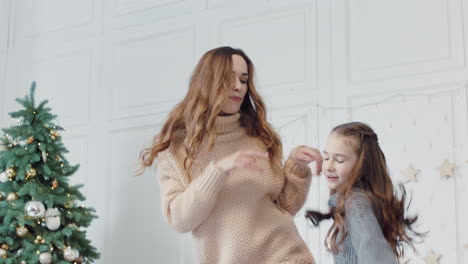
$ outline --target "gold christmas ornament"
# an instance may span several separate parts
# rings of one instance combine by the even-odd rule
[[[7,244],[2,244],[1,248],[7,250],[9,250],[9,245]]]
[[[31,169],[26,172],[26,179],[28,180],[35,177],[37,174],[36,170],[35,169],[31,167]]]
[[[60,156],[59,155],[55,155],[57,156],[55,157],[56,161],[60,161]]]
[[[55,130],[51,130],[50,133],[51,138],[54,140],[59,137],[60,137],[60,134],[56,131]]]
[[[16,229],[16,233],[18,237],[22,238],[27,235],[27,234],[29,231],[26,227],[22,226],[18,226]]]
[[[38,235],[35,240],[35,244],[43,244],[45,243],[45,239],[42,238],[42,236]]]
[[[31,136],[27,139],[27,143],[30,144],[34,142],[34,138],[35,137]]]
[[[8,194],[6,200],[8,201],[12,201],[18,199],[18,195],[14,192],[12,192]]]
[[[13,167],[6,170],[7,177],[11,180],[15,178],[17,174],[16,170]]]

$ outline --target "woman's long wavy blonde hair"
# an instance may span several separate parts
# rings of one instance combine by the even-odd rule
[[[215,129],[214,125],[216,117],[221,113],[221,108],[230,91],[234,86],[234,75],[232,69],[232,55],[242,56],[248,65],[248,90],[240,109],[241,116],[240,121],[242,126],[246,128],[247,134],[261,140],[266,148],[272,161],[273,169],[280,170],[282,161],[282,147],[280,138],[267,121],[265,105],[254,86],[254,67],[251,61],[242,50],[229,47],[219,47],[206,52],[199,61],[191,77],[188,92],[183,100],[175,106],[169,115],[160,132],[154,138],[151,146],[143,150],[140,154],[141,169],[140,174],[144,172],[145,168],[151,166],[159,153],[167,149],[175,139],[176,135],[183,135],[183,150],[185,154],[184,167],[190,179],[190,169],[196,162],[194,155],[204,138],[208,138],[209,149],[215,144]]]
[[[400,184],[401,195],[397,195],[394,189],[388,170],[385,156],[380,147],[376,133],[366,124],[358,122],[353,122],[340,125],[333,129],[332,133],[356,140],[351,144],[358,158],[355,166],[352,170],[346,183],[339,185],[336,190],[331,190],[331,195],[337,193],[339,198],[336,207],[332,208],[330,213],[324,214],[314,211],[307,211],[306,215],[316,227],[323,219],[333,218],[334,222],[328,231],[325,243],[327,250],[335,254],[340,250],[340,246],[344,241],[349,232],[348,227],[345,220],[346,216],[345,211],[346,202],[354,191],[358,190],[364,193],[370,199],[373,210],[378,220],[383,234],[396,256],[400,257],[404,255],[404,244],[406,244],[414,250],[415,237],[422,237],[426,234],[417,232],[413,228],[413,224],[417,221],[418,216],[409,217],[405,215],[409,205],[406,205],[406,192],[404,187]]]

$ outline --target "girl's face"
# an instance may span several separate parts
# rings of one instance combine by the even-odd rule
[[[246,62],[242,56],[235,54],[232,57],[232,67],[234,78],[234,85],[230,91],[229,90],[228,96],[225,100],[221,109],[221,114],[234,114],[239,112],[241,106],[248,89],[248,67]]]
[[[334,133],[329,135],[324,152],[324,160],[322,166],[322,170],[327,180],[329,188],[335,190],[340,184],[345,183],[348,179],[352,170],[357,162],[357,156],[354,150],[354,146],[357,146],[358,143],[357,139],[351,137],[347,137]]]

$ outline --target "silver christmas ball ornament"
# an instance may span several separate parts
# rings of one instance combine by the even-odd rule
[[[34,218],[34,219],[38,219],[43,217],[45,213],[45,208],[43,204],[41,202],[37,201],[30,201],[26,203],[25,207],[25,211],[28,216]]]
[[[48,264],[52,263],[52,255],[48,252],[44,252],[40,254],[39,258],[39,262],[42,264]]]

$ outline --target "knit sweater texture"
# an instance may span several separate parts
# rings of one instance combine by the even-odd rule
[[[160,153],[157,162],[157,172],[161,189],[162,211],[167,221],[173,229],[181,233],[192,232],[196,264],[219,264],[302,263],[315,263],[307,246],[299,234],[294,222],[294,217],[305,203],[311,181],[311,169],[307,166],[302,166],[289,159],[284,164],[283,173],[274,173],[269,159],[257,159],[257,163],[264,169],[260,172],[243,169],[235,169],[229,173],[224,173],[214,166],[217,161],[238,151],[266,151],[265,145],[258,139],[247,135],[246,130],[240,123],[240,114],[217,117],[215,122],[216,136],[214,147],[210,150],[206,139],[196,153],[196,164],[191,170],[191,179],[183,166],[184,158],[182,136],[175,139],[167,150]]]
[[[345,203],[345,220],[348,227],[348,233],[338,253],[333,255],[335,264],[398,264],[397,258],[383,234],[378,219],[373,211],[370,199],[363,193],[358,191],[354,191]],[[334,194],[329,199],[328,204],[331,208],[336,207],[339,199],[338,194]]]

